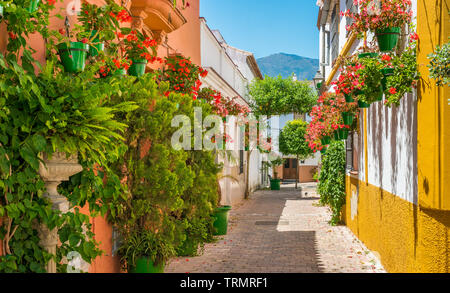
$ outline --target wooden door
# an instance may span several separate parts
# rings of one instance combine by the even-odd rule
[[[297,159],[286,159],[285,162],[283,170],[283,179],[294,179],[295,181],[297,172],[296,166],[298,163],[297,164]]]

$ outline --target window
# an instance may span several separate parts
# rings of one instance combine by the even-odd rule
[[[338,6],[336,5],[333,10],[331,17],[331,59],[333,63],[333,65],[339,54],[339,18],[340,18],[337,12]]]
[[[359,140],[358,133],[356,132],[352,132],[348,137],[346,141],[346,169],[350,171],[357,172],[359,168],[358,169],[359,162],[358,160],[359,156],[358,151],[359,153]]]
[[[244,150],[239,150],[239,174],[245,173],[244,172]]]

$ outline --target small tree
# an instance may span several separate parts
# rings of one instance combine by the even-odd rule
[[[295,188],[297,189],[299,176],[299,172],[298,163],[299,159],[305,159],[312,155],[312,151],[309,147],[305,137],[308,124],[307,122],[300,120],[294,120],[288,122],[282,130],[279,137],[279,148],[281,152],[285,155],[295,155],[297,159],[296,174],[296,184]]]

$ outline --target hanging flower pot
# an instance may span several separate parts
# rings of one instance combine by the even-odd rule
[[[327,148],[325,147],[321,149],[320,152],[322,155],[325,155],[327,150]]]
[[[334,140],[336,141],[340,140],[339,134],[338,130],[336,130],[333,132]]]
[[[135,266],[130,268],[130,273],[163,273],[164,271],[164,264],[162,263],[156,266],[150,257],[141,257],[137,259],[136,264]]]
[[[353,124],[354,119],[355,115],[353,113],[349,112],[342,112],[342,116],[344,124],[350,126]]]
[[[120,68],[115,71],[114,72],[112,75],[116,77],[122,77],[127,75],[127,70],[123,68]]]
[[[362,101],[360,100],[358,100],[358,108],[369,108],[370,106],[370,104]]]
[[[321,143],[323,145],[329,145],[331,142],[331,137],[329,136],[324,136],[323,138],[322,136]]]
[[[213,234],[216,235],[226,235],[227,233],[228,217],[228,213],[231,209],[231,206],[223,206],[215,209],[213,216],[215,220],[213,225],[216,230],[217,231]]]
[[[30,0],[30,3],[28,8],[27,9],[28,12],[31,13],[35,12],[37,10],[40,0]]]
[[[338,129],[338,135],[340,140],[346,140],[348,137],[349,130],[346,128],[342,128]]]
[[[378,56],[379,54],[374,52],[371,52],[367,53],[362,53],[358,55],[359,60],[360,59],[365,58],[374,58]]]
[[[394,72],[394,69],[392,68],[385,68],[380,71],[383,73],[384,77],[381,81],[383,89],[383,92],[387,90],[387,78],[388,76],[392,76]]]
[[[393,28],[377,29],[376,31],[376,35],[380,51],[383,52],[388,52],[394,49],[396,46],[398,42],[401,29],[399,27],[395,27]]]
[[[99,41],[99,39],[98,37],[93,40],[93,44],[89,49],[89,56],[94,57],[98,56],[100,51],[101,52],[104,51],[104,47],[105,47],[104,43]],[[91,37],[95,36],[97,33],[96,29],[95,31],[94,29],[91,34]]]
[[[146,59],[132,59],[132,64],[129,69],[129,71],[128,71],[131,76],[134,76],[139,77],[145,74],[146,67],[148,62]]]
[[[73,73],[80,72],[84,71],[86,58],[89,49],[89,45],[81,42],[72,42],[68,43],[61,43],[58,45],[58,49],[62,65],[64,66],[66,72]]]
[[[344,97],[345,95],[345,101],[348,103],[353,103],[354,101],[353,97],[349,94],[345,94]]]

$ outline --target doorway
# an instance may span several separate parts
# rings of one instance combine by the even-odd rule
[[[291,179],[295,180],[296,179],[297,171],[296,167],[298,164],[298,163],[297,159],[285,159],[285,161],[283,171],[283,179]]]

